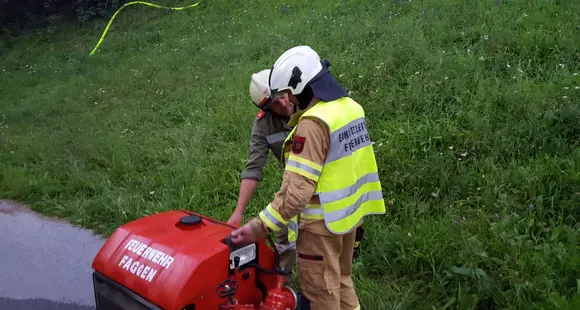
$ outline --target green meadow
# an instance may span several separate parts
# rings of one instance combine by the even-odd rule
[[[332,63],[331,70],[351,96],[364,107],[379,166],[384,195],[389,205],[387,214],[366,219],[362,257],[353,266],[357,291],[364,309],[580,309],[580,0],[495,1],[424,0],[400,1],[354,0],[277,2],[262,0],[243,1],[207,0],[193,9],[171,11],[136,5],[125,8],[115,20],[98,51],[89,56],[109,20],[95,20],[82,24],[58,23],[14,37],[3,37],[0,46],[0,197],[21,200],[44,214],[61,217],[107,236],[124,223],[143,216],[172,209],[185,209],[226,221],[234,209],[239,187],[239,175],[247,157],[252,122],[258,112],[249,97],[250,74],[271,67],[277,57],[290,47],[307,44]],[[246,221],[269,203],[281,184],[281,170],[272,156],[260,185],[247,210]],[[158,0],[157,4],[178,6],[191,3]]]

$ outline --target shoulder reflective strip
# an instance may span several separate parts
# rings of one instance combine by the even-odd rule
[[[324,194],[324,198],[320,197],[322,202],[327,203],[333,202],[350,196],[357,192],[359,188],[368,183],[374,182],[378,182],[380,181],[378,173],[375,172],[364,175],[356,181],[356,183],[346,188],[330,192]]]
[[[268,143],[272,144],[278,142],[282,141],[289,135],[290,131],[283,131],[285,132],[280,132],[270,135],[266,137]]]
[[[305,165],[306,164],[299,163],[293,160],[288,160],[286,164],[285,170],[294,172],[317,182],[320,176],[320,171],[318,171],[310,167]]]
[[[361,117],[350,122],[349,123],[333,132],[330,137],[330,141],[331,149],[327,157],[327,163],[341,158],[347,156],[364,147],[371,145],[371,141],[366,126],[365,119]]]
[[[329,222],[335,222],[347,217],[352,214],[355,213],[358,208],[362,203],[373,200],[382,200],[383,196],[382,191],[374,191],[363,194],[353,205],[337,211],[330,212],[325,214],[325,219]]]
[[[305,158],[298,156],[294,154],[290,154],[289,157],[289,159],[299,163],[304,164],[318,171],[322,171],[322,165],[316,163]]]

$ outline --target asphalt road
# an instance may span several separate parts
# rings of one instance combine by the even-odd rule
[[[75,227],[63,221],[43,217],[23,207],[12,201],[0,200],[0,310],[84,310],[95,309],[92,285],[92,273],[91,264],[94,257],[104,242],[102,238],[95,236],[92,232]]]

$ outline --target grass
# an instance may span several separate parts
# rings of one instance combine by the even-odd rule
[[[120,225],[135,218],[171,209],[188,209],[226,221],[236,204],[240,172],[246,159],[251,123],[257,111],[250,101],[248,87],[251,73],[270,67],[278,56],[293,45],[307,44],[332,62],[332,72],[366,110],[386,198],[395,202],[386,216],[370,218],[365,225],[367,237],[361,259],[354,266],[357,289],[364,309],[572,309],[580,307],[580,91],[580,1],[395,1],[295,1],[279,5],[266,0],[244,1],[212,0],[188,11],[171,12],[138,6],[127,7],[116,20],[98,53],[88,57],[107,21],[98,21],[81,26],[56,25],[16,38],[4,38],[1,45],[0,152],[0,197],[20,199],[42,213],[62,217],[106,235]],[[249,205],[246,220],[267,204],[280,184],[281,173],[273,159],[265,171],[266,178]]]

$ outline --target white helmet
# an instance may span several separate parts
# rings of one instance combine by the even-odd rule
[[[271,71],[270,69],[266,69],[256,73],[252,74],[249,89],[250,95],[252,100],[256,106],[262,109],[266,103],[270,100],[270,89],[268,83],[268,79]]]
[[[318,53],[308,46],[296,46],[283,53],[276,61],[273,66],[269,82],[270,90],[273,95],[285,90],[291,90],[293,95],[297,95],[301,94],[307,84],[316,76],[320,73],[323,68]]]

